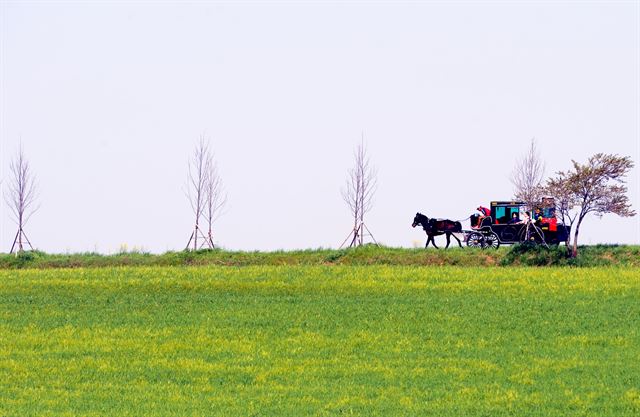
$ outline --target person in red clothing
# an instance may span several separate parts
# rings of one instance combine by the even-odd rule
[[[481,213],[476,226],[477,227],[479,228],[482,224],[483,219],[490,216],[490,209],[487,208],[483,206],[479,206],[476,210],[477,210]]]
[[[480,206],[476,209],[485,217],[491,216],[490,215],[490,209],[483,206]]]

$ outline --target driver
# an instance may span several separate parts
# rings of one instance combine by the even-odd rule
[[[490,216],[490,209],[483,206],[479,206],[476,210],[480,212],[480,216],[478,220],[477,227],[479,227],[482,225],[482,221],[486,218]]]

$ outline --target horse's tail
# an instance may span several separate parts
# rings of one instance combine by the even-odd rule
[[[462,232],[462,227],[461,222],[457,221],[454,224],[454,228],[453,232]]]

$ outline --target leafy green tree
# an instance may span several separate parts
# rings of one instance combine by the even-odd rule
[[[557,172],[555,177],[548,180],[546,185],[547,193],[556,199],[560,217],[570,225],[574,226],[571,253],[574,258],[578,255],[578,239],[582,222],[591,213],[599,217],[611,213],[624,217],[630,217],[636,214],[629,201],[625,184],[625,176],[634,165],[630,157],[599,153],[588,159],[585,165],[572,160],[573,168],[567,171]]]

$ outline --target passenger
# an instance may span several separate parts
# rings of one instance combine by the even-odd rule
[[[522,222],[520,223],[527,224],[531,222],[530,212],[528,211],[526,211],[523,216]]]
[[[542,219],[542,212],[540,208],[535,208],[535,210],[533,216],[533,220],[536,222],[540,222]]]
[[[509,220],[508,224],[520,224],[521,222],[518,216],[518,214],[517,212],[513,212],[512,214],[512,218]]]

